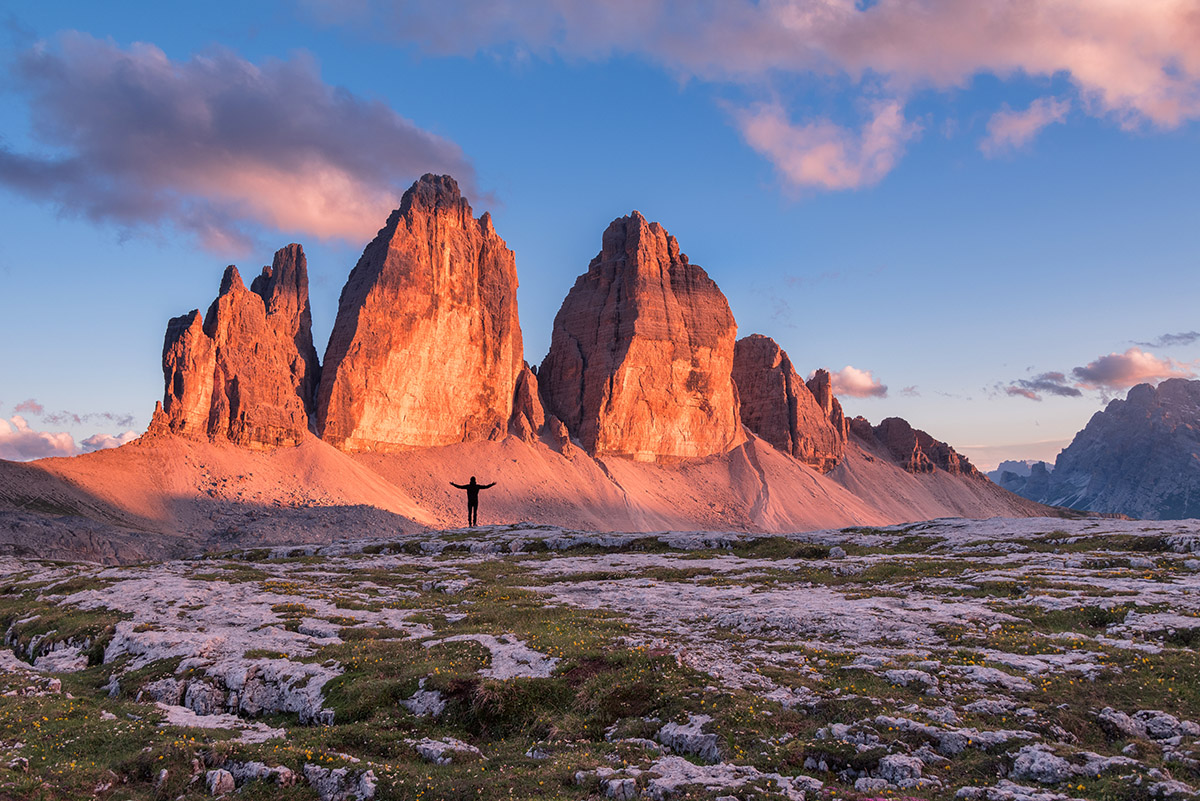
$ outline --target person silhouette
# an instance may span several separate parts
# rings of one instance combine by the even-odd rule
[[[471,527],[477,525],[477,515],[479,494],[480,490],[487,489],[495,486],[495,482],[481,485],[477,483],[475,476],[471,476],[467,485],[460,485],[454,482],[450,482],[452,486],[467,491],[468,526]]]

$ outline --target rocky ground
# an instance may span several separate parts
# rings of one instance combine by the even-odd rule
[[[1200,522],[1023,519],[986,521],[944,520],[890,528],[830,530],[780,537],[711,533],[597,534],[524,526],[436,532],[394,539],[229,553],[176,562],[110,567],[9,558],[0,562],[0,616],[9,649],[0,651],[0,798],[198,799],[226,794],[253,799],[679,798],[1090,799],[1191,798],[1200,780]]]

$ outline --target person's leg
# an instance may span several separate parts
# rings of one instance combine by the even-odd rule
[[[477,521],[477,517],[478,505],[475,503],[468,503],[468,510],[469,526],[475,526]]]

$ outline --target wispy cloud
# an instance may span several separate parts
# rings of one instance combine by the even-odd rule
[[[980,143],[980,148],[985,155],[994,157],[1023,147],[1032,141],[1042,129],[1051,124],[1064,122],[1070,109],[1069,101],[1053,98],[1038,98],[1024,111],[1014,111],[1007,108],[994,114],[988,122],[986,138]]]
[[[853,189],[877,183],[892,170],[908,141],[918,133],[919,126],[906,120],[899,101],[878,102],[872,109],[871,119],[858,131],[845,128],[826,119],[794,125],[779,104],[763,104],[736,112],[737,124],[747,143],[770,160],[787,182],[796,187],[813,187],[829,190]]]
[[[14,408],[14,412],[18,414],[27,414],[42,415],[44,411],[44,407],[34,399],[30,398],[17,404]]]
[[[1067,112],[1061,104],[1070,102],[1085,114],[1111,118],[1124,127],[1175,127],[1200,117],[1200,13],[1190,1],[1100,2],[1093,0],[1035,0],[981,3],[958,0],[734,0],[715,4],[680,0],[530,0],[481,4],[465,0],[358,0],[352,15],[336,0],[298,0],[330,24],[352,25],[435,54],[501,53],[517,61],[531,56],[600,60],[620,53],[642,58],[682,77],[737,84],[761,90],[783,74],[846,82],[861,98],[876,97],[881,89],[899,105],[895,120],[903,119],[903,100],[919,89],[943,91],[967,85],[977,75],[1063,77],[1075,87],[1072,99],[1043,100],[1023,112],[1000,111],[989,136],[996,146],[1018,146]],[[904,138],[896,127],[877,157],[868,157],[871,122],[857,133],[816,117],[790,122],[788,113],[769,105],[750,110],[736,120],[749,142],[798,185],[838,189],[866,185],[881,178],[901,155]],[[811,154],[818,147],[827,152],[822,158]]]
[[[1007,395],[1024,397],[1034,401],[1042,401],[1042,394],[1048,394],[1063,397],[1079,397],[1083,394],[1079,389],[1071,385],[1065,374],[1060,372],[1045,372],[1028,379],[1018,379],[1002,389]]]
[[[1111,353],[1071,370],[1069,376],[1061,372],[1045,372],[1028,379],[1019,379],[1006,385],[997,385],[997,389],[1011,396],[1023,397],[1040,402],[1045,394],[1063,397],[1083,397],[1083,390],[1099,390],[1103,398],[1113,391],[1127,388],[1139,383],[1155,383],[1170,378],[1195,378],[1197,364],[1157,357],[1134,346],[1123,353]]]
[[[376,231],[410,180],[426,171],[449,172],[470,187],[475,173],[456,144],[424,130],[378,101],[364,99],[322,81],[316,63],[307,55],[256,64],[220,49],[177,62],[153,45],[138,43],[126,48],[73,31],[51,43],[40,42],[18,55],[9,82],[28,97],[34,133],[46,152],[17,152],[0,144],[0,184],[33,199],[54,203],[64,212],[128,228],[168,225],[194,233],[206,246],[222,252],[247,248],[257,227],[360,242]]]
[[[838,371],[831,371],[831,386],[834,394],[838,395],[863,398],[872,397],[887,397],[888,387],[875,379],[871,371],[865,371],[848,365]],[[809,374],[810,380],[813,374]]]
[[[1192,331],[1187,332],[1162,334],[1154,340],[1149,342],[1135,342],[1134,344],[1139,346],[1155,348],[1190,345],[1200,339],[1200,332]]]
[[[100,423],[108,423],[117,427],[126,428],[133,425],[135,420],[134,415],[127,413],[101,412],[87,413],[82,414],[65,411],[60,411],[42,416],[44,422],[50,425],[80,425]]]

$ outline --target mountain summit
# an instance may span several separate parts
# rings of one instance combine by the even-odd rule
[[[1183,519],[1200,517],[1200,380],[1169,379],[1156,386],[1140,384],[1130,389],[1125,400],[1112,400],[1104,410],[1096,413],[1057,458],[1053,471],[1014,489],[1021,495],[1044,503],[1097,512],[1118,513],[1144,519]]]

